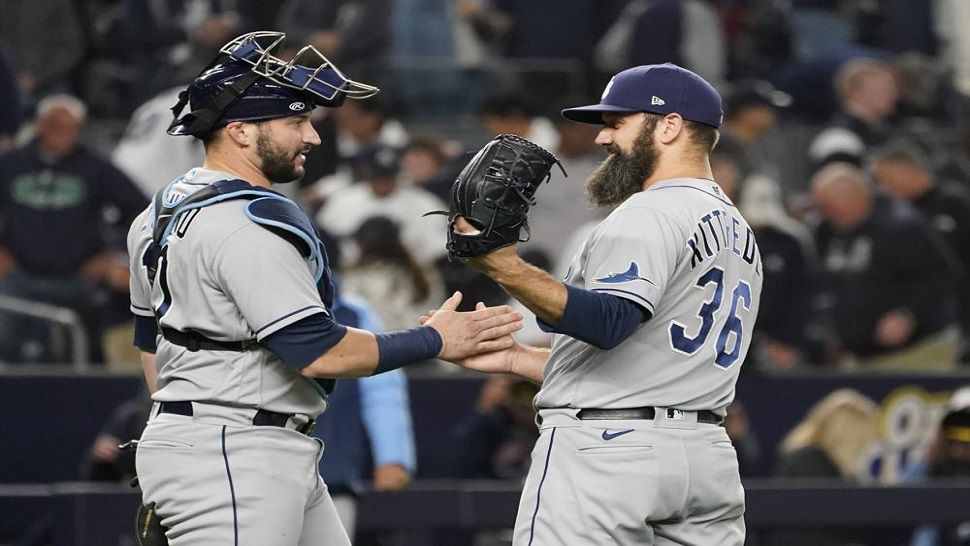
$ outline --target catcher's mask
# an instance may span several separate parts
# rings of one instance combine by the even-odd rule
[[[280,32],[261,31],[242,35],[225,44],[216,58],[179,96],[179,101],[172,109],[175,119],[166,131],[173,135],[202,135],[218,127],[234,121],[255,121],[289,116],[308,112],[316,106],[339,107],[346,98],[363,99],[374,95],[380,90],[376,87],[351,80],[313,46],[304,46],[288,63],[277,56],[283,49],[286,34]],[[187,103],[191,111],[180,115]]]

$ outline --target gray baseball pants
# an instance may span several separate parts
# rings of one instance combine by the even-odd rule
[[[145,504],[154,501],[171,546],[350,546],[350,541],[341,524],[326,486],[318,473],[318,463],[323,451],[322,441],[285,428],[251,425],[254,410],[196,404],[194,416],[157,414],[157,405],[139,443],[136,465]]]
[[[736,453],[723,427],[713,424],[698,423],[694,412],[680,412],[675,419],[668,419],[663,411],[654,420],[579,420],[575,409],[540,410],[540,436],[532,453],[532,464],[524,486],[514,532],[513,546],[614,546],[651,545],[742,546],[745,537],[744,494],[739,475]]]

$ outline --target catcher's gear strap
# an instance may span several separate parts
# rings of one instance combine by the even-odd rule
[[[222,114],[244,94],[246,90],[262,76],[254,72],[249,72],[228,86],[210,102],[203,107],[188,113],[180,118],[180,114],[189,101],[189,94],[187,89],[179,93],[179,102],[171,108],[174,118],[169,129],[180,124],[185,126],[185,133],[191,135],[201,135],[211,130],[216,124]],[[220,55],[206,69],[213,67],[221,61],[228,60],[229,56]]]
[[[565,309],[559,322],[554,327],[537,318],[537,323],[543,331],[564,334],[604,350],[612,349],[624,341],[644,322],[652,316],[649,310],[626,298],[567,285],[568,294]]]
[[[185,213],[222,201],[241,198],[252,199],[275,193],[269,190],[252,185],[242,180],[236,179],[219,181],[204,187],[188,195],[172,191],[173,186],[178,183],[180,178],[153,196],[149,214],[149,223],[152,227],[152,243],[143,258],[143,263],[148,270],[148,282],[153,285],[157,271],[157,264],[162,251],[168,244],[168,238],[173,228],[178,225],[178,221]]]
[[[141,503],[136,512],[135,525],[136,535],[139,546],[168,546],[168,541],[166,535],[166,529],[162,526],[160,517],[155,510],[155,502],[146,505]]]
[[[159,261],[172,233],[187,214],[207,206],[234,199],[265,200],[276,205],[256,207],[255,212],[247,205],[245,212],[248,218],[272,231],[294,245],[303,256],[314,262],[316,282],[322,277],[325,267],[320,244],[309,221],[299,208],[285,197],[270,190],[253,185],[238,179],[216,181],[188,195],[170,191],[177,181],[154,195],[149,220],[152,226],[152,241],[143,257],[143,263],[147,268],[149,284],[154,284]],[[213,340],[197,332],[184,332],[162,328],[162,335],[170,342],[191,349],[243,351],[254,349],[258,346],[255,340],[243,340],[228,342]],[[156,308],[156,320],[160,314]]]

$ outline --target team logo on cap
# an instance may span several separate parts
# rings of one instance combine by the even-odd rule
[[[305,103],[301,102],[294,102],[289,105],[289,109],[293,111],[299,111],[304,110],[306,106]]]
[[[664,105],[665,101],[659,97],[655,96],[652,96],[651,101],[651,105]]]

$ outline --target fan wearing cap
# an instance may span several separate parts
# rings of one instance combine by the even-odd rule
[[[780,175],[776,163],[771,160],[770,143],[765,141],[765,137],[777,123],[779,110],[788,107],[792,101],[791,97],[785,93],[774,88],[769,82],[761,80],[747,80],[739,83],[729,94],[725,103],[725,118],[717,148],[719,152],[725,152],[731,156],[737,165],[739,172],[739,179],[743,181],[753,174],[767,175],[778,181]]]
[[[378,89],[349,79],[310,45],[289,62],[280,59],[284,35],[272,32],[246,34],[225,45],[219,56],[181,95],[169,133],[197,137],[205,143],[204,164],[169,183],[133,223],[128,236],[131,276],[131,309],[136,317],[135,344],[140,348],[145,375],[155,403],[135,456],[143,498],[138,537],[143,544],[201,545],[228,544],[295,546],[351,544],[317,469],[323,445],[310,435],[316,417],[325,409],[336,378],[374,375],[439,356],[461,358],[475,352],[499,349],[511,343],[506,337],[520,326],[521,316],[504,307],[457,313],[460,293],[447,300],[427,326],[378,334],[338,324],[332,312],[334,289],[326,253],[308,216],[293,202],[269,188],[302,176],[305,152],[321,142],[309,119],[314,106],[339,107],[345,99],[371,97]]]
[[[721,425],[749,346],[761,294],[762,266],[753,231],[713,179],[709,156],[717,140],[722,118],[721,97],[710,84],[689,70],[670,64],[636,66],[613,76],[598,104],[563,110],[564,118],[601,126],[595,141],[610,154],[585,182],[592,203],[615,208],[579,247],[563,281],[521,260],[513,244],[467,262],[491,277],[539,317],[541,328],[554,333],[551,350],[520,345],[458,361],[464,367],[484,372],[512,373],[543,384],[535,399],[540,430],[519,506],[513,545],[645,545],[657,543],[739,545],[744,544],[744,498],[735,450]],[[454,229],[468,230],[467,222],[458,219]]]

